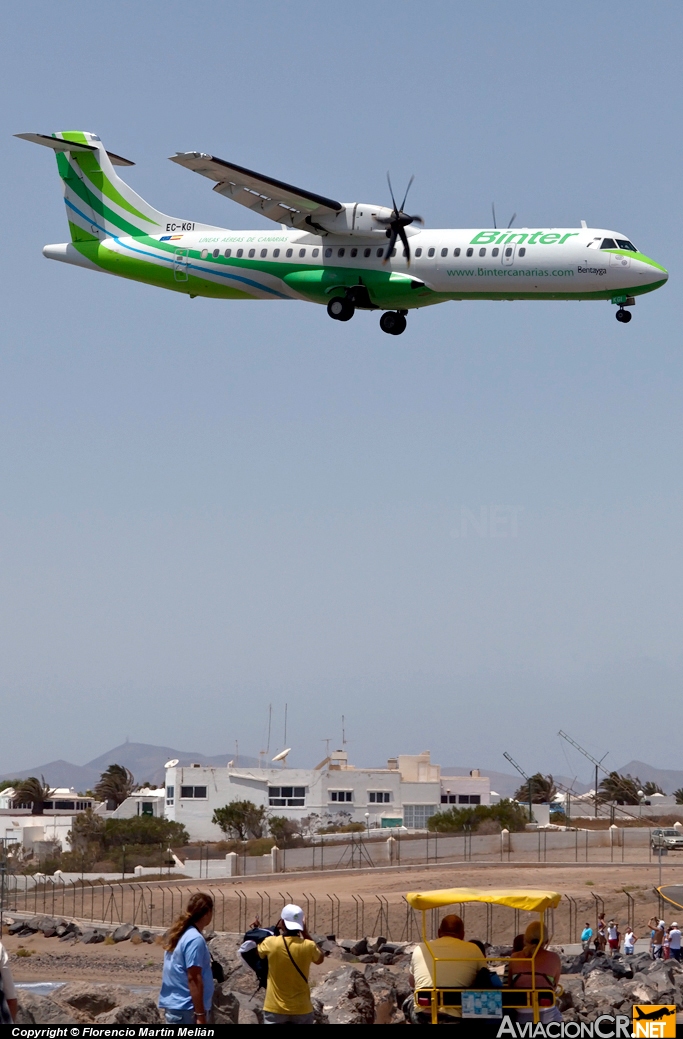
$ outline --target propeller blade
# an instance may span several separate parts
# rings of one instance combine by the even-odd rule
[[[386,265],[390,257],[395,245],[397,237],[397,232],[396,228],[392,225],[391,234],[387,251],[383,260],[383,265]]]
[[[410,266],[410,249],[409,242],[407,236],[403,227],[400,227],[399,231],[399,235],[404,246],[406,252],[407,266]]]
[[[512,225],[518,214],[514,213],[513,214],[508,224],[509,229]]]
[[[415,215],[411,217],[411,221],[414,222],[420,223],[420,224],[424,225],[424,220],[421,216]]]
[[[497,229],[497,227],[495,209],[495,203],[492,202],[491,208],[492,208],[493,223],[494,229]]]
[[[408,183],[404,197],[403,201],[400,208],[400,212],[403,212],[407,198],[408,193],[412,184],[414,180],[414,175],[412,175]]]
[[[394,211],[398,216],[398,210],[395,199],[389,173],[387,170],[387,179],[389,188],[394,210]]]

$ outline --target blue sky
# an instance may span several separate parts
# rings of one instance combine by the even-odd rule
[[[338,743],[344,714],[351,758],[361,764],[430,747],[437,762],[504,769],[503,749],[526,767],[590,775],[577,758],[567,760],[555,734],[560,727],[617,767],[633,757],[676,768],[682,680],[681,405],[683,398],[679,298],[682,30],[681,4],[601,3],[308,2],[51,4],[30,2],[6,10],[3,40],[4,300],[0,395],[0,680],[5,738],[2,772],[58,757],[83,762],[125,738],[211,752],[258,752],[272,701],[275,750],[282,745],[285,701],[293,763],[315,763],[328,736]],[[295,303],[222,302],[188,298],[46,261],[39,250],[68,236],[53,156],[10,136],[17,131],[91,130],[138,165],[124,175],[145,198],[167,213],[235,228],[258,226],[248,212],[211,192],[209,183],[166,160],[176,150],[201,149],[335,198],[387,203],[386,169],[399,187],[416,174],[409,207],[433,227],[488,226],[492,199],[502,221],[517,211],[519,224],[615,227],[670,270],[669,285],[638,303],[630,326],[620,326],[609,303],[453,303],[415,314],[401,339],[383,335],[372,313],[338,325],[319,307]]]

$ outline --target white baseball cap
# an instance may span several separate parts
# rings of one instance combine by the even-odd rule
[[[294,904],[286,904],[281,913],[281,918],[286,928],[291,931],[303,931],[304,927],[304,914],[302,908]]]

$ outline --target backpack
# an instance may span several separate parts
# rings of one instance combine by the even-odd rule
[[[239,953],[243,960],[254,972],[258,980],[258,989],[266,988],[268,975],[268,963],[267,958],[261,958],[258,953],[258,947],[263,940],[279,933],[276,928],[255,927],[244,934],[243,942],[239,949]]]

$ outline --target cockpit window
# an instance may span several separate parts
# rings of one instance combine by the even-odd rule
[[[619,249],[637,252],[636,248],[630,241],[626,240],[617,239],[617,245]]]
[[[616,249],[616,244],[614,240],[610,238],[605,238],[602,242],[601,249]]]

